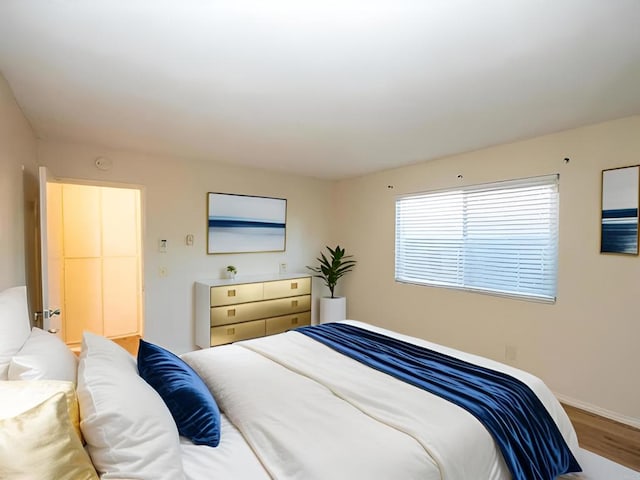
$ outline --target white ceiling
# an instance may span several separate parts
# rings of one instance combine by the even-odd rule
[[[135,151],[239,164],[326,178],[343,178],[606,120],[640,113],[640,0],[98,0],[0,0],[0,68],[39,138],[90,143]]]

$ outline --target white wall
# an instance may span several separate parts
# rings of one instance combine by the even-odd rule
[[[32,242],[25,247],[25,214],[30,215],[30,206],[25,204],[25,177],[35,170],[36,148],[36,140],[31,128],[17,104],[10,88],[4,78],[0,74],[0,291],[11,286],[26,284],[25,257],[25,248],[34,247]],[[21,169],[24,164],[26,173]],[[32,194],[29,184],[27,188]]]
[[[640,117],[632,117],[374,174],[337,183],[334,194],[335,211],[342,212],[337,230],[341,232],[340,243],[356,256],[358,264],[352,275],[345,278],[349,317],[369,322],[503,361],[507,344],[518,349],[516,365],[541,377],[558,393],[640,423],[640,383],[638,379],[640,327],[640,257],[599,254],[601,175],[603,169],[640,164]],[[560,227],[558,299],[554,306],[447,289],[402,284],[394,282],[394,203],[395,195],[553,173],[560,173]]]
[[[145,338],[165,346],[176,352],[185,352],[194,348],[193,282],[199,279],[219,278],[227,264],[234,264],[239,270],[238,276],[261,273],[278,273],[279,262],[287,262],[289,272],[305,272],[305,265],[312,263],[329,236],[329,198],[331,184],[325,181],[252,169],[232,167],[208,162],[189,161],[185,159],[156,157],[81,145],[40,141],[38,145],[38,161],[50,168],[52,175],[60,178],[135,184],[143,186],[144,233],[143,237],[145,292]],[[287,243],[286,252],[224,255],[206,255],[206,193],[210,191],[287,198]],[[94,163],[98,156],[105,156],[113,162],[111,170],[105,172],[97,169]],[[168,253],[158,253],[158,242],[161,238],[168,240]],[[191,247],[185,245],[186,234],[194,234],[196,243]],[[159,271],[162,266],[166,268],[169,276],[161,277]],[[316,293],[320,293],[320,285],[314,282]]]

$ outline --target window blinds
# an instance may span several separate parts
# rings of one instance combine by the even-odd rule
[[[558,175],[554,175],[402,196],[396,199],[396,259],[395,276],[397,281],[450,287],[510,296],[522,297],[551,302],[555,301],[558,239]]]

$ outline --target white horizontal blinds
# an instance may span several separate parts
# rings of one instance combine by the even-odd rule
[[[396,201],[396,279],[412,282],[421,282],[452,285],[459,285],[462,281],[461,259],[464,244],[463,239],[464,217],[463,193],[459,191],[447,191],[401,198]]]
[[[396,279],[400,281],[438,285],[550,300],[555,300],[557,261],[558,227],[558,176],[554,175],[399,197],[396,202]]]

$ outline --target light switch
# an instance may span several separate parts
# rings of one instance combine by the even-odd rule
[[[160,239],[159,242],[159,252],[162,253],[166,253],[167,251],[167,243],[168,243],[166,239]]]
[[[194,235],[192,234],[187,234],[186,237],[186,245],[189,246],[193,246],[194,242]]]

